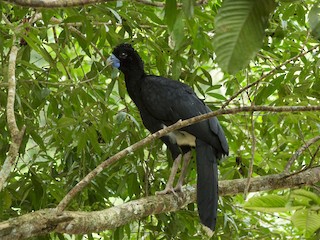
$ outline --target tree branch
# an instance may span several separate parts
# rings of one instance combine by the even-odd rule
[[[43,8],[51,8],[70,7],[81,6],[90,4],[94,4],[102,2],[108,2],[117,1],[115,0],[4,0],[7,2],[13,3],[17,5],[26,7]],[[146,0],[136,0],[136,2],[146,5],[157,7],[165,7],[165,3],[161,2],[157,2]],[[195,5],[203,5],[207,3],[207,0],[200,0],[195,3]],[[178,4],[178,8],[182,6],[182,4]]]
[[[136,2],[146,5],[162,8],[166,7],[164,2],[156,2],[148,0],[136,0]],[[206,3],[209,1],[205,0],[199,0],[194,3],[196,7],[197,6],[208,4]],[[182,7],[183,4],[181,3],[177,3],[177,7]]]
[[[290,158],[285,168],[284,173],[288,174],[290,169],[290,168],[296,159],[307,149],[313,144],[319,140],[320,140],[320,135],[311,139],[307,142],[300,148],[296,151],[294,155]]]
[[[91,180],[103,170],[127,155],[131,153],[145,145],[173,131],[193,124],[219,115],[231,114],[235,114],[241,112],[268,111],[266,112],[291,112],[314,111],[320,111],[320,106],[246,106],[242,107],[227,109],[221,109],[211,112],[207,114],[201,115],[185,120],[181,120],[174,124],[158,131],[152,134],[138,142],[124,149],[113,156],[109,158],[100,164],[86,176],[77,184],[73,187],[57,206],[57,211],[62,212],[73,198],[74,198],[76,194],[89,184]]]
[[[172,194],[145,197],[141,199],[132,201],[100,211],[87,212],[75,211],[65,211],[60,213],[53,209],[45,209],[37,211],[18,217],[0,223],[0,238],[4,240],[9,239],[20,239],[27,238],[49,233],[53,231],[56,232],[72,234],[82,234],[102,231],[115,228],[126,224],[132,221],[140,219],[150,215],[176,211],[196,201],[196,190],[194,185],[188,187],[184,187],[182,192],[176,195]],[[285,176],[281,174],[270,175],[261,177],[252,178],[249,192],[265,191],[269,190],[298,187],[315,184],[320,181],[320,167],[316,167],[290,176]],[[237,179],[233,180],[219,181],[219,191],[221,196],[238,194],[243,192],[246,187],[248,179]]]
[[[255,121],[253,112],[251,112],[251,144],[252,142],[251,151],[251,157],[248,172],[248,179],[246,187],[244,193],[244,197],[246,200],[248,192],[248,191],[250,187],[252,175],[253,173],[254,161],[256,145],[255,128]]]
[[[157,7],[161,7],[161,8],[165,7],[165,3],[161,2],[154,2],[147,0],[136,0],[136,2],[146,5]]]
[[[42,8],[51,8],[70,7],[81,6],[90,4],[94,4],[102,2],[107,2],[116,1],[114,0],[6,0],[6,2],[14,3],[14,4],[25,7]]]
[[[13,45],[10,52],[9,56],[8,73],[8,86],[7,107],[7,120],[9,131],[10,129],[11,138],[16,138],[14,137],[18,135],[19,131],[18,126],[17,128],[16,120],[14,112],[14,106],[16,90],[15,68],[18,49],[15,45]]]
[[[22,127],[21,132],[18,128],[14,112],[14,106],[16,91],[16,81],[15,77],[16,61],[18,49],[15,45],[13,45],[10,52],[9,56],[8,71],[8,88],[7,105],[6,109],[7,113],[7,120],[8,128],[10,132],[12,141],[9,149],[8,154],[2,167],[0,173],[0,192],[4,187],[5,183],[7,179],[10,174],[12,167],[15,165],[21,143],[25,130],[25,126]],[[15,36],[12,41],[15,42]]]

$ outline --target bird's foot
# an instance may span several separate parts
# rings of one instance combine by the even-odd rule
[[[176,192],[181,192],[182,190],[182,184],[177,184],[173,190]]]
[[[154,194],[159,195],[163,195],[172,193],[176,196],[178,196],[174,188],[171,186],[172,187],[167,187],[163,190],[162,191],[158,191]]]

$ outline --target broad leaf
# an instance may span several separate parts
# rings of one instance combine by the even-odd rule
[[[290,197],[295,199],[296,201],[301,203],[305,205],[306,206],[314,205],[315,204],[320,205],[320,196],[310,191],[309,191],[302,189],[298,189],[293,191],[292,190]]]
[[[165,19],[167,23],[168,28],[171,32],[173,29],[173,27],[176,21],[177,13],[178,13],[177,8],[176,0],[168,0],[166,1],[165,10]]]
[[[313,233],[320,229],[320,212],[318,211],[313,211],[310,209],[303,209],[295,212],[291,219],[294,225],[299,229],[304,231],[306,237],[309,237],[313,235]]]
[[[309,24],[312,32],[312,35],[319,40],[320,40],[320,3],[316,4],[315,4],[310,11],[308,16],[309,20]]]
[[[235,73],[248,64],[262,45],[263,38],[265,34],[265,29],[267,25],[270,13],[274,10],[276,5],[273,0],[242,0],[236,1],[228,0],[223,2],[223,4],[218,13],[215,20],[215,25],[216,31],[214,39],[214,45],[217,57],[217,62],[222,69],[230,73]]]
[[[177,50],[179,49],[182,43],[184,38],[184,27],[183,16],[182,12],[180,12],[177,17],[174,25],[173,28],[171,35],[174,42],[174,49]]]
[[[182,8],[185,15],[189,18],[193,17],[194,13],[194,1],[192,0],[183,0]]]
[[[265,196],[259,196],[251,198],[243,205],[243,207],[250,210],[254,210],[264,212],[280,212],[287,211],[295,209],[287,206],[288,201],[288,197],[286,196],[272,195],[267,195]]]

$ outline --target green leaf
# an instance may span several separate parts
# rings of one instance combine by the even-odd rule
[[[240,0],[235,3],[235,2],[231,0],[223,1],[223,4],[218,13],[215,20],[216,30],[214,38],[214,45],[217,57],[217,62],[222,69],[230,73],[234,73],[245,67],[254,56],[261,46],[270,13],[275,9],[276,3],[272,0]]]
[[[280,75],[280,76],[276,78],[269,83],[264,87],[262,87],[261,91],[256,95],[255,100],[255,101],[257,105],[262,104],[266,101],[267,98],[271,95],[277,90],[278,90],[280,85],[283,81],[284,76],[282,75]]]
[[[98,139],[97,133],[95,128],[94,125],[91,125],[87,130],[87,136],[90,141],[92,146],[96,153],[101,154],[101,149],[99,144]]]
[[[51,19],[54,15],[55,14],[54,10],[48,9],[43,9],[41,10],[42,18],[42,19],[45,25],[48,25],[49,24]]]
[[[263,212],[280,212],[287,211],[295,209],[294,207],[288,207],[287,205],[288,201],[288,197],[286,196],[272,195],[268,195],[264,196],[259,196],[250,198],[243,206],[243,207],[247,209],[252,210]]]
[[[67,117],[63,117],[59,119],[58,123],[58,127],[60,128],[64,128],[75,125],[76,123],[76,121],[72,118]]]
[[[176,21],[173,27],[173,29],[171,35],[174,42],[174,49],[177,50],[180,48],[185,37],[184,30],[184,25],[183,16],[182,12],[180,12],[177,17]]]
[[[8,209],[9,209],[12,204],[12,198],[10,193],[6,190],[2,190],[0,193],[0,200],[1,198],[0,204],[0,208],[2,211],[0,212],[3,212],[3,210]],[[2,214],[3,213],[0,213],[0,217]]]
[[[177,79],[179,78],[181,74],[182,66],[181,61],[177,60],[173,62],[172,67],[172,77],[173,79]]]
[[[309,23],[312,33],[313,36],[319,40],[320,40],[320,4],[318,3],[319,4],[314,4],[314,5],[310,11],[308,17]]]
[[[121,16],[116,12],[118,11],[113,10],[113,9],[108,7],[107,9],[111,12],[120,24],[122,24],[122,20]]]
[[[201,69],[203,73],[206,77],[210,83],[210,87],[212,84],[212,78],[209,72],[204,69],[205,68],[199,68]]]
[[[176,0],[166,0],[165,9],[165,20],[167,24],[169,31],[172,31],[173,29],[174,23],[175,25],[177,15],[178,13]]]
[[[187,18],[192,18],[194,14],[194,1],[192,0],[183,0],[182,5],[182,9],[184,13]]]
[[[85,27],[86,39],[87,42],[91,42],[94,36],[94,32],[93,27],[90,21],[85,21],[84,24],[85,22],[84,27]]]
[[[73,16],[68,17],[62,21],[64,22],[62,23],[73,23],[82,22],[87,19],[84,17],[86,16],[79,15],[75,15]]]
[[[208,95],[217,99],[225,101],[227,99],[222,95],[218,93],[210,92],[209,93],[205,93]]]
[[[21,49],[23,53],[22,54],[21,61],[29,62],[30,61],[31,49],[28,45],[26,46],[25,47]],[[0,43],[1,45],[1,40]]]
[[[291,218],[292,223],[299,229],[303,231],[304,231],[306,237],[311,237],[316,231],[320,229],[320,212],[318,211],[313,211],[309,209],[300,209],[302,210],[297,210]]]
[[[299,200],[299,199],[307,201],[308,203],[311,202],[314,204],[320,205],[320,199],[319,195],[316,194],[310,191],[309,191],[302,189],[298,189],[291,192],[290,197],[292,197]]]
[[[39,178],[36,174],[32,173],[31,175],[31,179],[33,187],[33,189],[32,189],[34,194],[32,194],[32,196],[33,200],[38,199],[42,199],[43,196],[45,191],[44,190],[44,186],[42,182],[41,182]],[[42,201],[33,201],[33,206],[38,209],[39,208],[41,207]]]
[[[31,131],[30,134],[32,138],[34,141],[35,142],[42,148],[40,149],[46,149],[45,145],[42,138],[37,132],[38,131]]]
[[[161,54],[157,54],[159,55],[156,55],[156,65],[158,70],[161,76],[162,75],[166,75],[167,69],[166,62],[162,55]]]
[[[77,32],[71,32],[71,33],[77,40],[80,46],[85,53],[90,57],[91,57],[91,55],[88,47],[89,43],[86,38],[82,35],[81,35]]]
[[[107,89],[105,91],[105,98],[109,98],[110,95],[114,88],[116,80],[116,78],[112,78],[110,83],[107,85]]]
[[[20,60],[20,62],[22,65],[30,70],[38,71],[42,71],[42,69],[36,66],[36,65],[24,60]]]
[[[46,49],[42,47],[42,43],[39,39],[34,33],[30,31],[27,35],[22,35],[19,37],[23,38],[32,49],[37,52],[52,66],[56,65],[55,64],[55,63],[51,56],[47,51]]]
[[[159,24],[160,25],[164,24],[163,23],[163,20],[160,19],[153,10],[146,12],[147,17],[152,21],[155,23]]]
[[[80,155],[85,148],[87,141],[87,135],[85,134],[80,134],[80,135],[77,140],[77,154]]]

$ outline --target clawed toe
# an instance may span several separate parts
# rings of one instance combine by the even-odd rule
[[[181,192],[182,190],[182,186],[181,185],[177,185],[173,190],[175,191],[173,192]]]
[[[159,195],[163,195],[173,193],[176,197],[177,195],[176,190],[175,189],[171,187],[172,188],[165,188],[165,189],[161,191],[158,191],[154,194]]]

